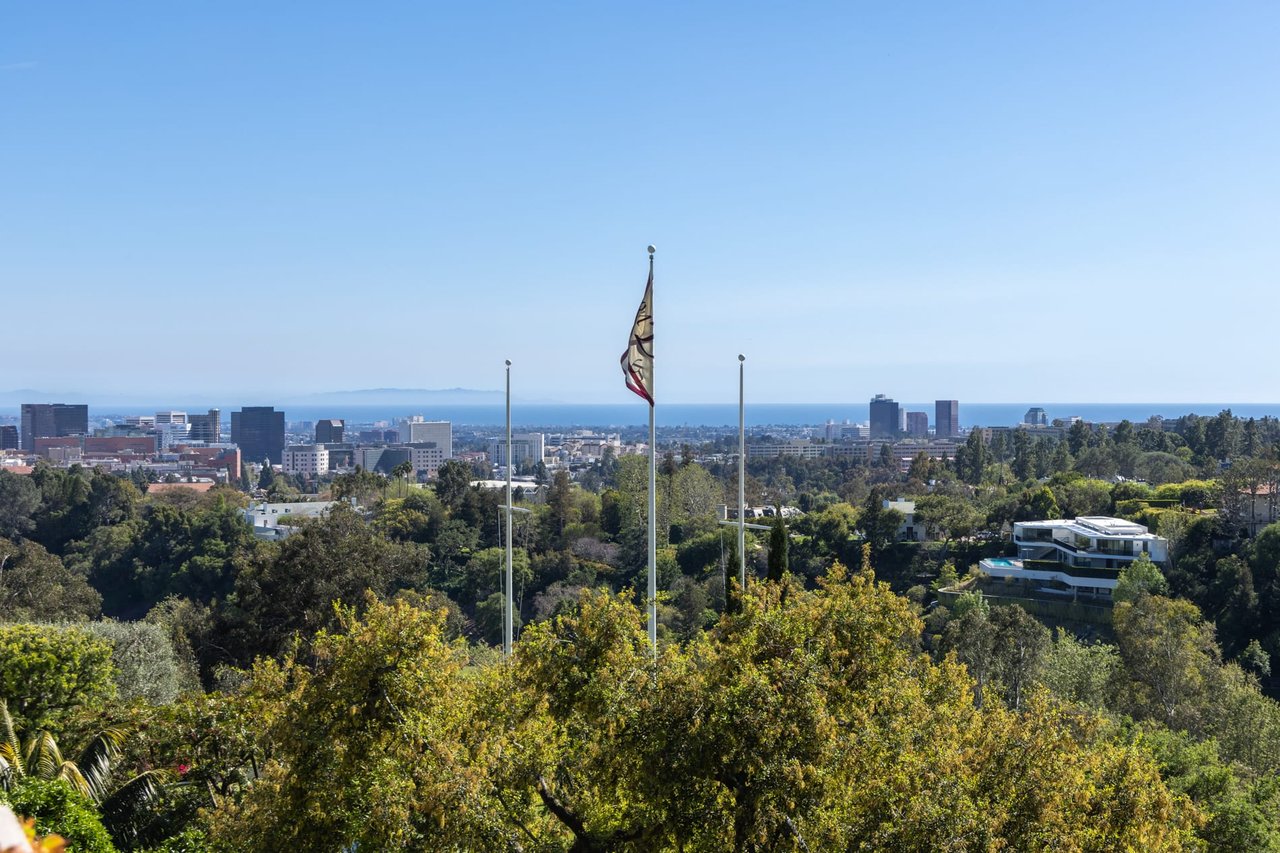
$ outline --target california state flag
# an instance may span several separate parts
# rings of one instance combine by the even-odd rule
[[[625,377],[626,385],[630,390],[647,400],[650,405],[654,405],[653,388],[653,325],[652,306],[653,272],[651,264],[647,283],[643,299],[637,311],[627,350],[622,355],[621,364]]]

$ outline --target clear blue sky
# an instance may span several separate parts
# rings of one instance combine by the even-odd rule
[[[574,402],[627,401],[618,362],[645,277],[645,243],[658,244],[657,377],[660,403],[735,399],[737,352],[747,353],[750,397],[761,402],[865,400],[880,391],[902,400],[1280,401],[1280,3],[393,3],[0,3],[0,387],[169,394],[284,393],[371,387],[502,387],[502,358],[512,358],[520,396]]]

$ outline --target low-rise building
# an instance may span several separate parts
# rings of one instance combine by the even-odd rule
[[[749,444],[747,448],[747,459],[790,457],[794,457],[810,459],[822,458],[825,454],[827,445],[821,444],[816,444],[804,439],[796,439],[788,441],[767,443]]]
[[[900,541],[917,541],[922,542],[928,540],[926,526],[918,521],[915,516],[915,502],[910,500],[898,499],[896,500],[883,500],[882,508],[895,510],[904,516],[904,520],[899,526],[896,538]]]
[[[245,518],[253,527],[254,534],[259,538],[272,541],[286,538],[297,529],[293,522],[325,517],[337,502],[333,501],[312,502],[263,503],[253,502],[243,512]]]

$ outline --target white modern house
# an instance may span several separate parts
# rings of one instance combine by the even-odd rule
[[[1168,563],[1168,541],[1151,533],[1144,525],[1122,519],[1098,516],[1068,519],[1014,523],[1013,541],[1019,551],[1016,558],[986,558],[979,563],[981,571],[992,577],[1005,577],[1035,582],[1041,592],[1055,593],[1074,598],[1081,596],[1109,599],[1116,586],[1120,570],[1144,554],[1155,564]]]
[[[882,508],[895,510],[902,514],[904,518],[898,529],[897,536],[898,541],[915,541],[922,542],[928,540],[926,526],[915,518],[915,501],[900,499],[896,500],[883,500]]]
[[[276,541],[285,538],[295,531],[292,522],[323,517],[338,502],[332,501],[321,502],[253,503],[243,511],[246,519],[253,527],[254,535],[258,538],[271,541]]]

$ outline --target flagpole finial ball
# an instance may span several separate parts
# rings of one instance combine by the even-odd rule
[[[656,252],[656,248],[654,245],[650,244],[647,248],[648,253],[652,255]]]
[[[743,362],[745,361],[745,357],[743,354],[739,354],[738,357],[739,362]]]
[[[509,360],[505,360],[505,365],[509,368],[512,364],[511,360],[507,359]]]

